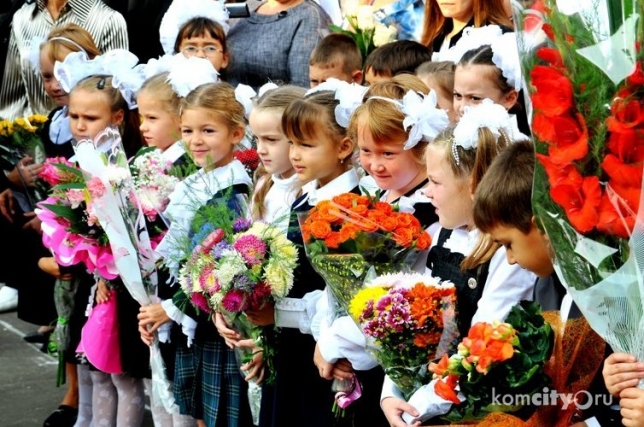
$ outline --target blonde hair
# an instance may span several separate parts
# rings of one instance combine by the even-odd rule
[[[137,109],[130,110],[126,101],[119,90],[112,85],[112,76],[102,75],[94,75],[86,78],[82,80],[72,89],[70,94],[80,91],[85,91],[89,93],[100,93],[104,95],[112,114],[121,110],[124,112],[124,118],[120,130],[122,137],[122,141],[127,155],[132,156],[145,144],[139,128],[140,120]]]
[[[400,142],[401,147],[407,140],[410,134],[404,129],[403,122],[406,116],[394,103],[371,97],[376,96],[388,98],[395,100],[401,100],[409,90],[427,95],[429,91],[427,87],[418,77],[408,74],[400,74],[389,80],[376,83],[370,86],[365,95],[365,100],[352,115],[347,131],[350,138],[356,145],[358,140],[358,123],[364,123],[369,130],[374,140],[378,145],[390,142]],[[427,145],[427,141],[421,141],[411,150],[418,165],[424,165],[424,153]]]
[[[306,93],[306,89],[291,85],[286,85],[268,91],[258,98],[255,98],[253,102],[253,111],[274,111],[282,114],[287,107],[294,101],[298,99],[302,99]],[[254,174],[254,179],[255,189],[252,199],[252,216],[254,220],[259,220],[266,214],[266,208],[264,202],[267,194],[273,184],[272,176],[266,172],[265,167],[260,163]],[[257,184],[263,179],[263,184],[258,187]],[[281,121],[278,124],[281,132]]]
[[[454,78],[456,65],[450,61],[433,62],[429,61],[422,64],[417,68],[416,73],[421,79],[428,78],[432,78],[437,87],[432,89],[437,91],[441,91],[446,98],[453,98],[454,86]]]
[[[165,72],[149,78],[145,81],[138,92],[138,96],[145,92],[147,96],[162,104],[163,109],[169,113],[179,116],[181,107],[181,97],[177,94],[168,81],[169,72]]]
[[[45,52],[49,60],[53,63],[63,60],[69,52],[80,52],[79,46],[87,54],[88,59],[92,59],[101,53],[89,32],[77,24],[70,23],[63,26],[52,29],[48,35],[46,40],[40,45],[40,51]]]
[[[246,124],[245,113],[243,105],[237,101],[233,87],[229,84],[224,82],[202,84],[189,93],[183,100],[181,104],[181,111],[196,109],[205,109],[220,119],[227,125],[231,131],[240,127],[244,128]]]
[[[429,146],[444,148],[445,159],[448,163],[452,172],[457,177],[470,179],[470,192],[474,194],[478,186],[494,159],[509,142],[508,137],[503,134],[498,138],[487,128],[480,128],[478,132],[477,147],[465,149],[461,146],[454,146],[454,130],[457,125],[452,125],[439,134]],[[481,232],[476,247],[463,261],[460,267],[465,270],[471,269],[490,260],[500,245],[494,242],[489,234]],[[458,155],[458,162],[454,155],[454,150]]]

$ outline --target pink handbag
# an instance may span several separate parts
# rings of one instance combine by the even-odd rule
[[[81,340],[76,351],[78,353],[84,353],[89,362],[98,369],[103,372],[113,374],[119,374],[123,373],[121,361],[119,333],[119,325],[117,309],[117,298],[113,292],[108,301],[94,306],[81,332]]]

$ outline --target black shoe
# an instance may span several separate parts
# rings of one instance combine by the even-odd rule
[[[60,405],[44,422],[43,427],[73,427],[76,421],[78,413],[78,409],[67,405]]]
[[[23,338],[26,342],[33,343],[48,343],[52,331],[48,331],[44,332],[35,331],[25,335]]]

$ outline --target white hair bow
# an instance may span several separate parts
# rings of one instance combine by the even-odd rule
[[[136,94],[140,88],[145,78],[141,68],[137,67],[138,59],[133,53],[123,49],[115,49],[89,60],[84,52],[75,52],[68,54],[63,62],[56,62],[54,66],[54,74],[63,89],[68,93],[82,80],[92,75],[107,75],[112,77],[112,86],[120,91],[130,109],[136,108]]]
[[[351,83],[330,77],[329,79],[306,92],[306,96],[321,91],[331,91],[335,93],[335,98],[339,103],[335,109],[335,119],[337,123],[345,129],[348,127],[351,116],[356,109],[362,104],[363,98],[368,88],[364,86],[355,83]]]
[[[239,84],[235,89],[235,97],[237,101],[244,106],[245,113],[245,117],[248,118],[252,110],[253,106],[253,100],[257,95],[253,88],[247,85],[243,84]]]
[[[501,71],[508,84],[518,91],[521,89],[522,81],[520,62],[516,40],[516,36],[514,32],[508,32],[504,33],[500,26],[496,25],[489,25],[481,27],[467,27],[463,30],[463,34],[453,47],[443,54],[438,54],[437,60],[444,61],[451,61],[457,64],[462,58],[466,52],[480,48],[482,46],[488,45],[492,48],[493,56],[492,61]]]
[[[258,90],[258,97],[262,97],[265,93],[271,90],[277,89],[279,86],[276,84],[272,82],[268,82],[261,86]]]
[[[205,18],[213,21],[219,23],[226,34],[229,28],[228,23],[229,15],[222,0],[174,0],[165,14],[161,22],[159,30],[161,44],[165,53],[170,54],[176,53],[174,48],[180,29],[190,20],[196,18]]]
[[[432,140],[444,129],[449,125],[449,119],[446,111],[438,108],[436,91],[432,90],[425,96],[419,93],[409,90],[402,99],[402,111],[406,116],[403,122],[403,126],[406,131],[409,127],[409,136],[407,142],[405,143],[404,150],[408,150],[414,147],[422,140]]]
[[[479,133],[479,129],[486,128],[493,134],[496,139],[503,136],[508,139],[508,143],[529,140],[529,137],[519,132],[516,116],[510,115],[506,109],[501,105],[495,103],[490,99],[484,99],[480,104],[473,106],[469,106],[465,107],[463,116],[460,119],[453,132],[454,140],[452,146],[452,150],[456,163],[460,161],[456,147],[460,146],[466,149],[474,149],[478,146]]]
[[[191,57],[187,58],[180,54],[176,54],[172,59],[167,80],[170,84],[175,92],[181,97],[185,97],[194,89],[203,84],[217,82],[220,76],[210,61],[204,58],[196,57]]]

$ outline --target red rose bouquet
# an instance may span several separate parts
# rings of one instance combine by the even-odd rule
[[[547,234],[552,246],[556,273],[594,330],[615,350],[632,354],[644,361],[644,343],[641,332],[644,327],[643,299],[644,295],[644,226],[641,200],[644,156],[644,79],[641,44],[644,40],[642,25],[643,1],[599,1],[589,5],[571,0],[540,0],[535,2],[523,2],[527,9],[515,11],[515,21],[520,28],[519,43],[532,109],[532,127],[538,159],[534,182],[533,207],[536,218]],[[544,44],[530,43],[525,40],[542,40]]]

